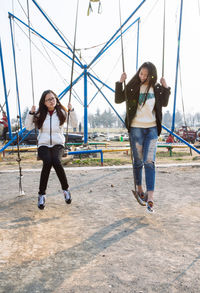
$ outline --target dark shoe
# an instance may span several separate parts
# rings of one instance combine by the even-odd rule
[[[144,206],[146,206],[146,204],[148,196],[147,191],[145,194],[144,192],[140,193],[138,191],[138,200],[139,200],[141,205]]]
[[[144,194],[145,193],[140,193],[137,191],[132,191],[136,199],[140,205],[145,206],[146,206],[147,194],[146,193]]]
[[[71,198],[71,194],[69,190],[63,190],[65,201],[67,204],[71,204],[72,199]]]
[[[45,195],[39,195],[38,198],[38,208],[43,210],[45,206]]]

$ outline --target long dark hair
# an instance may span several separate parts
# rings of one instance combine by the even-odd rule
[[[146,62],[142,64],[136,73],[133,77],[129,82],[127,86],[129,85],[135,89],[137,92],[142,84],[139,77],[140,70],[144,68],[148,70],[148,74],[147,81],[148,79],[148,84],[145,95],[145,99],[143,103],[143,105],[145,104],[149,90],[152,87],[154,87],[157,81],[157,70],[154,64],[150,62]]]
[[[56,99],[56,104],[55,108],[60,122],[60,125],[63,125],[66,120],[67,116],[67,111],[63,105],[60,102],[56,94],[51,90],[47,90],[43,92],[39,102],[39,108],[35,114],[34,117],[34,122],[37,128],[39,129],[41,128],[46,117],[48,112],[48,109],[46,105],[45,104],[45,98],[47,94],[52,93]]]

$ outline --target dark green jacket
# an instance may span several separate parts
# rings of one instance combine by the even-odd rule
[[[155,102],[155,106],[154,108],[156,116],[156,121],[158,133],[158,137],[160,135],[162,127],[161,128],[162,118],[162,107],[166,107],[168,104],[169,97],[170,93],[170,88],[166,88],[157,83],[154,87]],[[138,105],[140,87],[136,91],[134,85],[130,83],[128,83],[126,87],[127,99],[127,103],[126,107],[127,111],[126,115],[125,124],[128,130],[129,132],[130,130],[130,125],[133,118],[135,117]],[[125,92],[123,89],[123,84],[120,82],[116,82],[115,91],[115,103],[121,103],[125,101]]]

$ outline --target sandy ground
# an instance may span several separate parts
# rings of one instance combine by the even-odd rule
[[[18,173],[17,168],[0,168],[0,292],[11,293],[41,293],[45,292],[62,293],[155,293],[159,292],[200,293],[200,254],[199,237],[200,231],[199,166],[177,167],[173,166],[157,167],[157,173],[155,197],[155,208],[156,212],[152,215],[147,214],[145,208],[138,205],[131,192],[133,185],[132,169],[130,165],[117,168],[66,168],[72,194],[73,200],[71,205],[66,205],[64,201],[58,180],[53,171],[50,176],[45,209],[42,211],[37,208],[37,198],[38,184],[40,172],[36,169],[23,170],[23,188],[26,194],[20,197],[18,190]]]

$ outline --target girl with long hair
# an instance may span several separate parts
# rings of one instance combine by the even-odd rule
[[[56,94],[51,90],[47,90],[43,92],[43,93],[39,102],[39,107],[36,111],[36,106],[32,106],[32,107],[26,118],[25,127],[30,130],[36,127],[39,131],[38,138],[38,156],[43,162],[43,166],[41,171],[39,188],[38,197],[38,209],[44,209],[45,205],[45,200],[46,190],[50,172],[52,167],[53,166],[61,184],[65,200],[67,204],[71,204],[71,196],[67,179],[64,169],[61,163],[61,160],[64,150],[65,137],[63,132],[64,130],[64,124],[66,120],[68,114],[71,123],[73,127],[76,127],[77,122],[75,113],[70,104],[68,106],[68,110],[61,104]]]
[[[140,204],[146,206],[149,213],[155,212],[153,207],[154,203],[155,173],[155,163],[157,140],[161,132],[162,112],[162,107],[167,106],[171,89],[168,86],[163,76],[160,80],[160,85],[157,81],[157,71],[155,65],[150,62],[144,62],[133,77],[123,89],[123,84],[127,77],[126,72],[122,73],[121,77],[119,82],[116,82],[115,95],[115,103],[121,103],[126,101],[127,110],[125,123],[129,133],[131,147],[133,158],[133,168],[136,187],[136,197]],[[146,192],[144,192],[142,184],[142,173],[143,165],[145,170]]]

